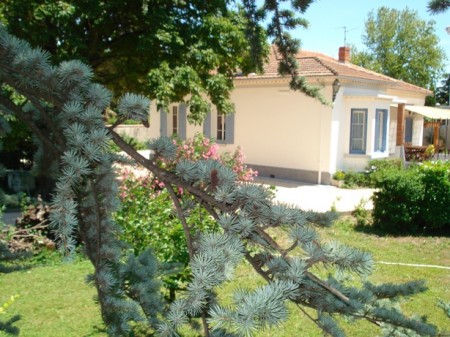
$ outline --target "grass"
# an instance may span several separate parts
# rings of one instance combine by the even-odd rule
[[[79,261],[73,264],[57,264],[0,275],[0,303],[4,303],[12,295],[21,295],[8,309],[7,314],[1,317],[3,321],[16,314],[21,314],[21,319],[13,325],[20,328],[20,336],[32,337],[36,336],[95,337],[105,336],[98,308],[93,301],[94,289],[84,284],[85,275],[92,271],[92,266],[86,261]],[[364,250],[370,251],[376,261],[396,262],[450,266],[450,237],[404,237],[382,236],[355,230],[354,222],[344,217],[333,228],[319,230],[324,240],[336,240]],[[425,279],[429,290],[400,303],[406,313],[426,315],[431,323],[438,326],[441,331],[450,332],[450,320],[437,305],[438,298],[450,303],[450,270],[444,269],[390,265],[376,263],[374,272],[368,280],[374,283],[389,282],[397,283],[419,279]],[[291,316],[285,324],[259,333],[258,337],[281,336],[286,337],[295,336],[310,337],[323,336],[322,332],[296,306],[289,306]],[[236,272],[236,280],[223,286],[220,292],[223,301],[229,301],[232,295],[232,291],[240,287],[253,288],[262,282],[247,264],[242,264]],[[367,322],[358,322],[354,324],[344,324],[348,336],[357,337],[375,336],[379,332]],[[307,311],[313,317],[315,312]]]
[[[22,317],[14,326],[20,327],[20,336],[41,337],[59,337],[63,336],[70,337],[107,336],[101,331],[103,327],[98,307],[94,303],[93,298],[95,293],[93,288],[85,284],[84,280],[86,275],[94,270],[88,261],[83,261],[72,264],[62,264],[40,267],[35,267],[31,269],[0,275],[0,303],[4,303],[10,296],[18,294],[20,296],[8,309],[7,314],[2,316],[2,321],[17,314]],[[0,332],[0,337],[5,335]]]

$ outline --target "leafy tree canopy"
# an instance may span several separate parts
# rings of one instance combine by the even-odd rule
[[[450,1],[448,0],[430,0],[427,5],[429,12],[433,14],[437,14],[442,13],[446,11],[450,8]]]
[[[365,24],[365,32],[363,36],[363,43],[367,49],[360,52],[356,51],[352,57],[352,62],[356,64],[394,78],[422,87],[432,89],[442,73],[445,59],[444,51],[439,46],[439,40],[435,32],[434,21],[424,21],[419,17],[417,12],[407,8],[401,11],[381,6],[376,13],[371,11]]]
[[[298,51],[299,42],[291,38],[287,30],[306,25],[306,21],[293,12],[304,13],[314,0],[265,1],[261,7],[257,7],[255,0],[232,1],[228,0],[163,1],[159,0],[115,0],[94,2],[89,0],[5,0],[0,3],[0,17],[10,33],[50,52],[54,63],[77,58],[93,67],[97,81],[119,94],[128,91],[142,93],[158,101],[159,108],[166,107],[170,102],[181,101],[189,97],[190,113],[189,120],[198,123],[209,109],[205,96],[222,112],[227,113],[234,111],[228,94],[233,86],[232,77],[236,72],[260,72],[268,52],[267,36],[273,37],[285,59],[280,67],[282,72],[293,77],[292,86],[311,95],[317,95],[317,91],[308,88],[304,82],[297,78],[295,58],[291,57]],[[261,25],[264,18],[270,22],[267,30]]]
[[[442,105],[448,105],[449,101],[450,80],[450,74],[446,74],[445,73],[444,78],[441,82],[440,86],[437,87],[435,92],[436,102]]]

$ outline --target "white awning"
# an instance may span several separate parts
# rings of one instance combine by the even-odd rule
[[[406,104],[405,109],[406,110],[417,113],[429,118],[434,119],[450,119],[450,110],[439,108],[424,106],[419,106],[407,105]]]

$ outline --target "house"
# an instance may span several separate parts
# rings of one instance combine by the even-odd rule
[[[151,113],[150,130],[151,136],[170,135],[175,133],[182,138],[191,137],[198,131],[216,139],[224,151],[233,151],[238,145],[243,148],[248,165],[256,169],[263,176],[329,185],[333,173],[339,170],[363,171],[369,159],[386,158],[396,154],[405,141],[413,145],[422,145],[424,115],[406,110],[405,106],[423,106],[427,95],[432,95],[430,91],[350,64],[350,48],[341,46],[338,60],[322,54],[304,51],[299,53],[300,75],[305,77],[310,84],[320,86],[322,94],[331,103],[327,106],[301,93],[289,90],[289,78],[280,76],[277,72],[278,55],[275,49],[271,50],[269,60],[262,75],[237,76],[231,98],[235,105],[235,114],[228,116],[218,115],[214,107],[201,127],[186,123],[187,107],[183,104],[172,105],[167,113]]]

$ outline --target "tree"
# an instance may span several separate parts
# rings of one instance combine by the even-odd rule
[[[449,103],[450,80],[450,74],[445,74],[443,80],[441,80],[441,85],[436,88],[435,95],[436,99],[436,103],[438,103],[441,105],[448,105]]]
[[[444,51],[439,47],[438,38],[435,33],[434,22],[421,20],[418,15],[417,11],[413,11],[407,8],[401,11],[382,7],[375,13],[371,11],[365,24],[365,32],[363,36],[363,43],[367,49],[353,54],[352,59],[353,63],[388,76],[425,88],[432,89],[439,78],[443,70],[445,56]]]
[[[209,106],[205,96],[222,112],[229,113],[234,109],[229,99],[229,93],[233,86],[232,77],[237,72],[261,72],[263,63],[268,53],[267,34],[274,39],[284,58],[282,73],[296,76],[294,56],[299,47],[298,41],[291,38],[287,31],[306,24],[305,20],[297,18],[293,11],[279,5],[278,1],[265,1],[263,8],[257,8],[255,0],[246,0],[241,3],[228,0],[203,1],[117,0],[96,2],[94,6],[90,0],[41,1],[5,0],[0,3],[0,16],[10,33],[50,52],[52,61],[59,62],[72,59],[73,55],[91,66],[94,71],[96,81],[120,94],[129,91],[145,94],[158,102],[158,108],[167,107],[169,102],[186,100],[190,107],[190,121],[197,122],[208,112]],[[290,1],[293,9],[304,13],[314,0]],[[311,89],[298,77],[292,85],[318,96],[318,90]],[[261,20],[268,15],[271,22],[269,31],[263,29]]]
[[[125,94],[114,100],[111,92],[92,81],[93,71],[80,61],[67,61],[54,66],[49,61],[51,55],[12,36],[0,26],[0,84],[9,86],[26,99],[26,105],[17,105],[6,95],[0,95],[0,108],[8,114],[13,114],[27,125],[55,157],[57,181],[51,219],[63,253],[68,254],[74,249],[74,235],[78,233],[95,270],[89,279],[96,287],[101,314],[111,336],[129,336],[132,321],[147,324],[161,336],[178,336],[178,330],[192,317],[198,317],[202,323],[204,336],[249,336],[259,329],[281,323],[289,313],[285,302],[293,302],[324,331],[333,336],[344,336],[335,318],[340,315],[357,319],[365,319],[391,334],[415,332],[421,335],[436,335],[436,329],[420,320],[406,317],[390,302],[400,296],[407,296],[425,289],[422,282],[414,282],[398,285],[374,285],[365,281],[357,287],[331,276],[323,277],[316,274],[316,268],[324,267],[363,276],[370,272],[372,261],[370,255],[335,242],[322,243],[314,227],[329,224],[333,214],[318,214],[272,203],[270,193],[263,187],[251,184],[237,184],[234,171],[213,160],[180,161],[173,170],[163,170],[155,162],[172,159],[177,149],[171,140],[163,137],[154,140],[149,144],[155,155],[149,159],[142,157],[115,132],[115,124],[107,129],[102,120],[102,112],[109,107],[117,110],[120,118],[128,118],[143,122],[147,121],[149,101],[146,97],[135,94]],[[149,250],[135,257],[117,237],[120,230],[111,218],[111,212],[118,208],[117,185],[112,164],[117,158],[110,152],[108,143],[111,138],[122,149],[164,183],[174,203],[185,233],[193,276],[185,296],[172,303],[167,311],[163,311],[158,279],[158,263]],[[245,259],[267,283],[253,291],[242,290],[230,306],[221,305],[216,296],[219,285],[232,277],[232,270]],[[191,206],[180,203],[175,193],[180,187],[191,194],[220,225],[221,231],[194,238],[184,216]],[[289,244],[280,244],[269,233],[270,227],[285,231]],[[311,308],[317,311],[314,317],[303,308]],[[43,130],[42,120],[46,121],[45,134]]]
[[[438,14],[443,13],[449,9],[450,7],[450,1],[448,0],[430,0],[427,6],[430,13],[434,14]]]

